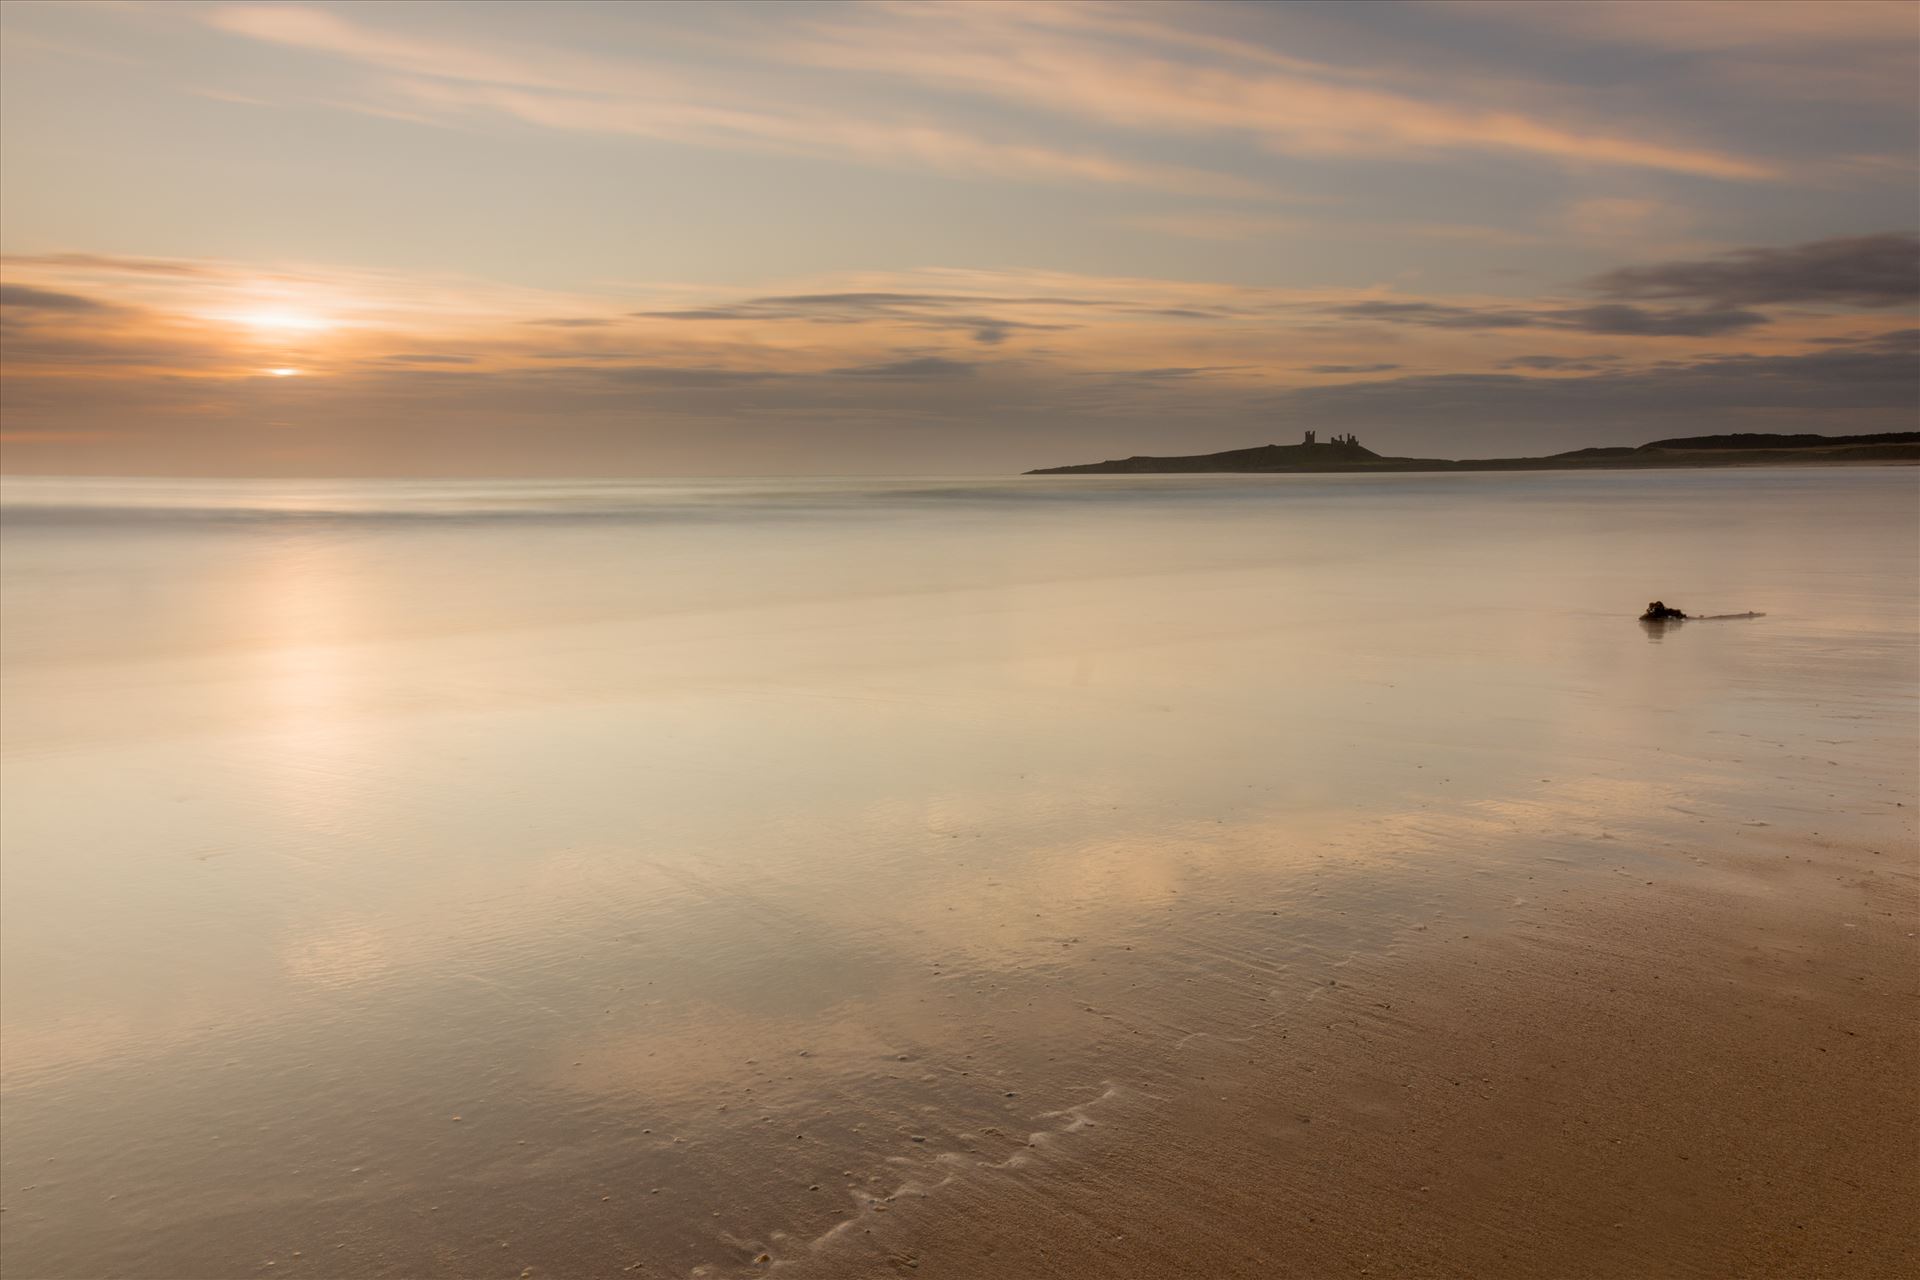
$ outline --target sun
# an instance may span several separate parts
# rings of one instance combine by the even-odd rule
[[[278,367],[264,370],[268,376],[279,378],[298,376],[302,370],[289,367]]]

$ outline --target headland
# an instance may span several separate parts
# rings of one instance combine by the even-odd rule
[[[1264,446],[1187,456],[1138,456],[1100,462],[1034,469],[1025,474],[1268,473],[1410,472],[1660,468],[1920,462],[1920,431],[1841,436],[1747,433],[1664,439],[1637,446],[1585,448],[1546,456],[1452,460],[1379,455],[1361,444],[1353,434],[1322,442],[1309,430],[1301,444]]]

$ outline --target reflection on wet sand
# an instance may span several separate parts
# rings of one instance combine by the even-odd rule
[[[1832,923],[1911,884],[1911,866],[1874,857],[1912,845],[1913,544],[1920,504],[1898,474],[1784,475],[1763,526],[1734,477],[1495,477],[1224,486],[1213,501],[1139,484],[1096,502],[990,489],[885,497],[878,511],[787,493],[776,519],[709,501],[697,520],[379,521],[379,494],[332,521],[340,495],[303,495],[300,521],[26,522],[6,539],[7,629],[4,998],[6,1253],[22,1274],[610,1274],[624,1269],[966,1275],[1020,1256],[1032,1274],[1178,1274],[1104,1236],[1042,1266],[1023,1250],[1114,1211],[1152,1215],[1099,1171],[1151,1186],[1156,1141],[1205,1195],[1165,1197],[1164,1240],[1213,1231],[1243,1192],[1208,1180],[1208,1143],[1283,1179],[1311,1174],[1378,1217],[1419,1213],[1420,1189],[1380,1183],[1388,1146],[1345,1160],[1282,1107],[1344,1073],[1353,1116],[1427,1116],[1375,1077],[1419,1047],[1405,1008],[1456,1026],[1509,1026],[1521,979],[1423,987],[1421,972],[1468,972],[1506,947],[1594,937],[1596,913],[1766,902],[1785,865],[1819,853],[1847,883],[1801,901]],[[1700,578],[1770,606],[1766,620],[1646,646],[1618,605],[1684,544]],[[1623,988],[1660,947],[1606,934]],[[1213,1260],[1209,1274],[1271,1274],[1257,1250]],[[1277,1250],[1281,1218],[1241,1225]],[[1432,1256],[1482,1259],[1459,1239]]]

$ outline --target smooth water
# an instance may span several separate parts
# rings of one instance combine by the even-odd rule
[[[1249,1014],[1221,984],[1257,965],[1266,1002],[1323,965],[1438,918],[1496,917],[1511,880],[1676,855],[1708,829],[1819,831],[1913,798],[1920,601],[1920,472],[1870,468],[1557,474],[480,484],[5,481],[0,558],[5,851],[0,856],[0,1261],[18,1277],[579,1274],[745,1267],[805,1246],[905,1172],[1004,1135],[1059,1130],[1089,1098],[1156,1078],[1165,1046]],[[1645,628],[1633,619],[1654,596],[1694,613],[1764,612],[1765,618]]]

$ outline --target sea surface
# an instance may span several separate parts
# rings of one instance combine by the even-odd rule
[[[1429,927],[1490,928],[1530,893],[1688,862],[1702,839],[1771,851],[1913,803],[1920,675],[1920,470],[1863,468],[1540,474],[471,483],[213,482],[8,479],[0,489],[0,1130],[0,1266],[19,1278],[748,1274],[817,1251],[898,1196],[931,1196],[987,1164],[1039,1185],[1131,1112],[1102,1104],[1183,1089],[1173,1047],[1286,1015],[1352,956],[1390,949]],[[1645,627],[1635,617],[1655,596],[1691,613],[1765,616]]]

